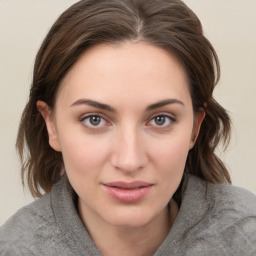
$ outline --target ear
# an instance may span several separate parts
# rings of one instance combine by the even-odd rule
[[[199,134],[200,128],[203,121],[205,117],[205,112],[203,108],[200,108],[198,112],[195,114],[194,119],[194,124],[192,133],[191,137],[190,148],[191,150],[195,144],[196,141]]]
[[[57,151],[61,151],[60,148],[56,126],[54,120],[52,111],[48,105],[43,101],[39,101],[41,100],[37,101],[37,107],[39,111],[43,117],[45,121],[48,133],[49,140],[49,144],[53,149]]]

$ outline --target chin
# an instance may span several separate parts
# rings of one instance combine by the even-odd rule
[[[159,214],[154,214],[154,211],[150,210],[151,211],[142,208],[134,207],[124,207],[124,209],[110,213],[104,217],[105,221],[114,226],[116,226],[128,228],[138,228],[146,225],[153,221],[157,216]]]

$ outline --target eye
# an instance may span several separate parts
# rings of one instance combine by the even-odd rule
[[[175,122],[175,119],[172,117],[165,115],[158,115],[154,117],[148,122],[149,125],[159,127],[167,127],[171,125],[171,123]]]
[[[88,116],[87,116],[83,118],[82,117],[81,123],[82,121],[83,125],[89,128],[101,128],[108,125],[107,121],[101,116],[99,115],[90,115]]]

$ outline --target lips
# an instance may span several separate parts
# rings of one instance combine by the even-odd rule
[[[116,182],[112,182],[103,184],[104,187],[107,193],[114,199],[120,202],[125,203],[135,203],[143,199],[150,191],[153,185],[153,184],[142,181],[135,181],[130,183],[118,181]]]

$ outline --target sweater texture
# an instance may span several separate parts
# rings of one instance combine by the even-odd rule
[[[181,205],[175,221],[168,235],[161,245],[152,256],[225,256],[229,255],[236,256],[256,256],[256,196],[244,189],[229,185],[217,184],[212,184],[190,175],[186,175],[182,187]],[[4,224],[0,229],[0,255],[3,256],[36,256],[40,255],[55,256],[80,256],[84,255],[89,256],[95,256],[102,255],[82,223],[77,212],[77,196],[68,181],[64,176],[59,182],[55,184],[50,194],[46,195],[21,209]]]

